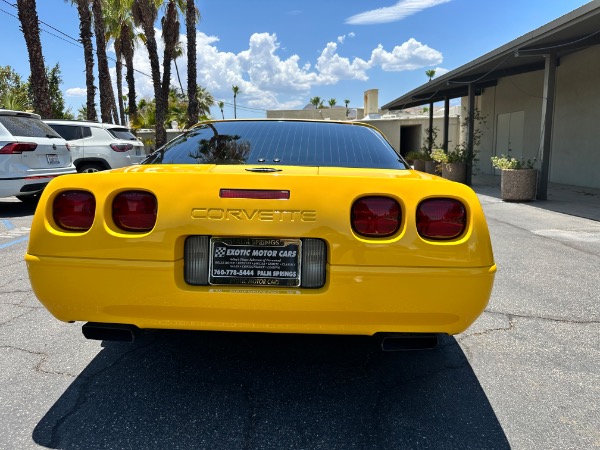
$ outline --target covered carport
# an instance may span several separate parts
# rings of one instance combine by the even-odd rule
[[[556,93],[557,71],[561,64],[561,60],[571,54],[585,50],[600,44],[600,0],[595,0],[479,58],[428,82],[421,86],[382,106],[382,110],[397,110],[430,104],[430,125],[433,120],[433,103],[444,102],[445,106],[444,134],[444,150],[448,150],[447,142],[450,99],[467,98],[467,111],[466,144],[468,155],[472,156],[474,151],[474,137],[475,97],[483,94],[486,89],[496,86],[501,79],[531,72],[543,72],[543,91],[540,96],[541,119],[539,123],[540,163],[537,198],[541,200],[546,200],[550,170],[549,166],[552,154],[553,140],[556,112]],[[468,166],[467,183],[471,184],[472,162]]]

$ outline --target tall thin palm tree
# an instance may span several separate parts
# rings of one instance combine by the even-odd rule
[[[158,16],[158,8],[163,4],[163,0],[134,0],[132,9],[135,21],[141,26],[144,33],[144,39],[149,55],[156,106],[156,144],[158,148],[167,142],[165,123],[168,106],[168,97],[170,88],[171,66],[179,36],[179,21],[177,7],[181,8],[181,0],[167,0],[164,8],[165,13],[161,21],[164,46],[162,80],[161,75],[154,24]]]
[[[37,81],[32,85],[34,108],[43,118],[51,118],[51,104],[49,92],[49,83],[47,78],[41,44],[37,13],[35,0],[17,0],[18,17],[21,23],[21,28],[25,39],[29,57],[31,76],[32,79]]]
[[[236,99],[238,94],[241,93],[241,92],[238,86],[236,85],[232,85],[232,89],[234,96],[234,119],[238,118],[237,117],[237,108]]]
[[[224,101],[220,101],[217,103],[222,115],[222,119],[224,120]]]
[[[102,5],[102,0],[92,0],[92,6],[93,20],[96,42],[96,52],[98,63],[99,84],[100,96],[100,106],[101,118],[103,122],[114,123],[119,123],[116,108],[115,99],[112,87],[106,52],[106,44],[104,19]]]
[[[200,19],[200,14],[198,9],[196,8],[194,0],[186,0],[186,7],[185,16],[187,40],[187,54],[188,58],[187,71],[188,117],[188,125],[190,126],[198,122],[199,106],[197,96],[198,91],[197,82],[197,70],[196,65],[197,61],[196,52],[196,32],[195,25]]]
[[[346,111],[346,117],[348,117],[349,113],[348,106],[350,102],[349,98],[344,100]]]
[[[114,45],[116,56],[116,77],[117,95],[120,118],[122,124],[126,123],[123,89],[123,60],[125,62],[127,72],[126,76],[129,89],[130,88],[129,71],[131,67],[131,80],[134,85],[132,60],[133,58],[133,36],[131,31],[133,28],[131,13],[131,8],[132,0],[102,0],[104,17],[106,32],[106,40],[114,40]],[[135,87],[133,87],[133,91],[129,90],[128,94],[133,93],[133,102],[129,101],[129,107],[133,106],[134,112],[136,108],[135,103]],[[128,63],[128,56],[130,60]]]
[[[80,39],[83,46],[84,54],[86,89],[86,103],[85,112],[87,120],[97,121],[97,116],[95,98],[96,88],[94,84],[94,61],[92,37],[92,18],[89,0],[70,0],[71,4],[75,5],[77,9],[79,18]]]

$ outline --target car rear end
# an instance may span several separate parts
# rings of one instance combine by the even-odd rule
[[[110,147],[113,152],[113,161],[119,161],[111,163],[112,168],[124,167],[129,165],[138,164],[146,157],[144,146],[143,144],[128,128],[116,125],[104,125],[105,129],[115,141],[110,144]]]
[[[0,110],[0,196],[4,197],[13,195],[23,199],[39,194],[46,186],[50,180],[60,175],[75,173],[75,168],[72,163],[70,152],[65,140],[40,120],[40,116],[30,113],[5,110]]]
[[[34,219],[26,258],[33,289],[42,302],[58,319],[149,328],[374,335],[380,333],[456,334],[466,329],[481,313],[488,302],[496,269],[486,223],[475,193],[466,186],[410,170],[397,161],[391,168],[278,165],[273,156],[266,153],[248,158],[257,164],[146,164],[99,174],[56,179]],[[327,153],[361,151],[343,137],[327,143]],[[284,160],[292,143],[278,140],[276,133],[268,139]],[[234,150],[226,145],[223,149],[229,159],[242,159],[250,145],[243,143]],[[71,281],[56,288],[52,281],[67,271],[72,274]],[[314,145],[299,133],[292,138],[305,149]],[[205,148],[192,157],[206,161]],[[220,133],[217,138],[227,141],[235,134]],[[220,160],[224,152],[209,157]]]

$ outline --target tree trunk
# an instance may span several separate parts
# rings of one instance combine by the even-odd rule
[[[80,21],[80,36],[84,51],[84,58],[86,74],[86,120],[97,121],[97,116],[95,100],[95,96],[96,88],[94,84],[94,60],[92,38],[92,19],[88,0],[77,0],[76,4]]]
[[[101,0],[93,0],[92,7],[96,40],[96,50],[98,62],[101,118],[103,123],[118,123],[118,117],[116,117],[116,108],[106,53],[105,29],[103,19]]]
[[[119,39],[115,40],[116,66],[116,76],[117,94],[118,104],[120,116],[120,124],[125,125],[127,124],[123,99],[122,84],[122,66],[122,51]]]
[[[199,108],[197,94],[197,70],[196,66],[197,62],[196,47],[196,32],[195,28],[196,20],[196,8],[194,0],[187,0],[186,5],[186,22],[187,44],[188,70],[187,79],[188,109],[188,127],[192,126],[198,122]]]
[[[154,24],[157,14],[156,8],[146,0],[135,0],[134,6],[136,15],[138,16],[146,38],[146,46],[148,51],[151,67],[151,72],[156,104],[156,144],[157,148],[165,144],[167,140],[165,126],[166,106],[162,105],[163,101],[160,71],[160,65],[154,28]]]
[[[31,79],[37,81],[31,85],[35,111],[43,118],[51,118],[52,112],[49,90],[49,85],[46,73],[41,43],[35,0],[17,0],[18,15],[28,51],[31,75]]]
[[[157,130],[157,147],[164,145],[167,139],[164,124],[166,118],[168,106],[168,98],[170,86],[171,72],[171,64],[178,41],[179,37],[179,26],[178,13],[176,7],[175,0],[169,0],[163,24],[163,38],[165,46],[163,58],[163,75],[160,108],[160,115],[159,112],[159,103],[157,98],[157,104],[156,121],[158,126],[159,121],[163,125],[164,135],[164,140],[160,145],[158,139],[158,127]]]
[[[137,116],[137,109],[136,98],[135,83],[133,61],[134,50],[133,43],[133,38],[131,30],[128,26],[124,26],[121,31],[121,36],[122,46],[121,46],[125,60],[126,68],[126,79],[128,87],[128,107],[130,120]]]

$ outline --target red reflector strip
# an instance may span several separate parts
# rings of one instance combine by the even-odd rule
[[[235,189],[220,189],[220,198],[234,198],[257,199],[290,199],[290,191],[286,190],[257,190]]]

